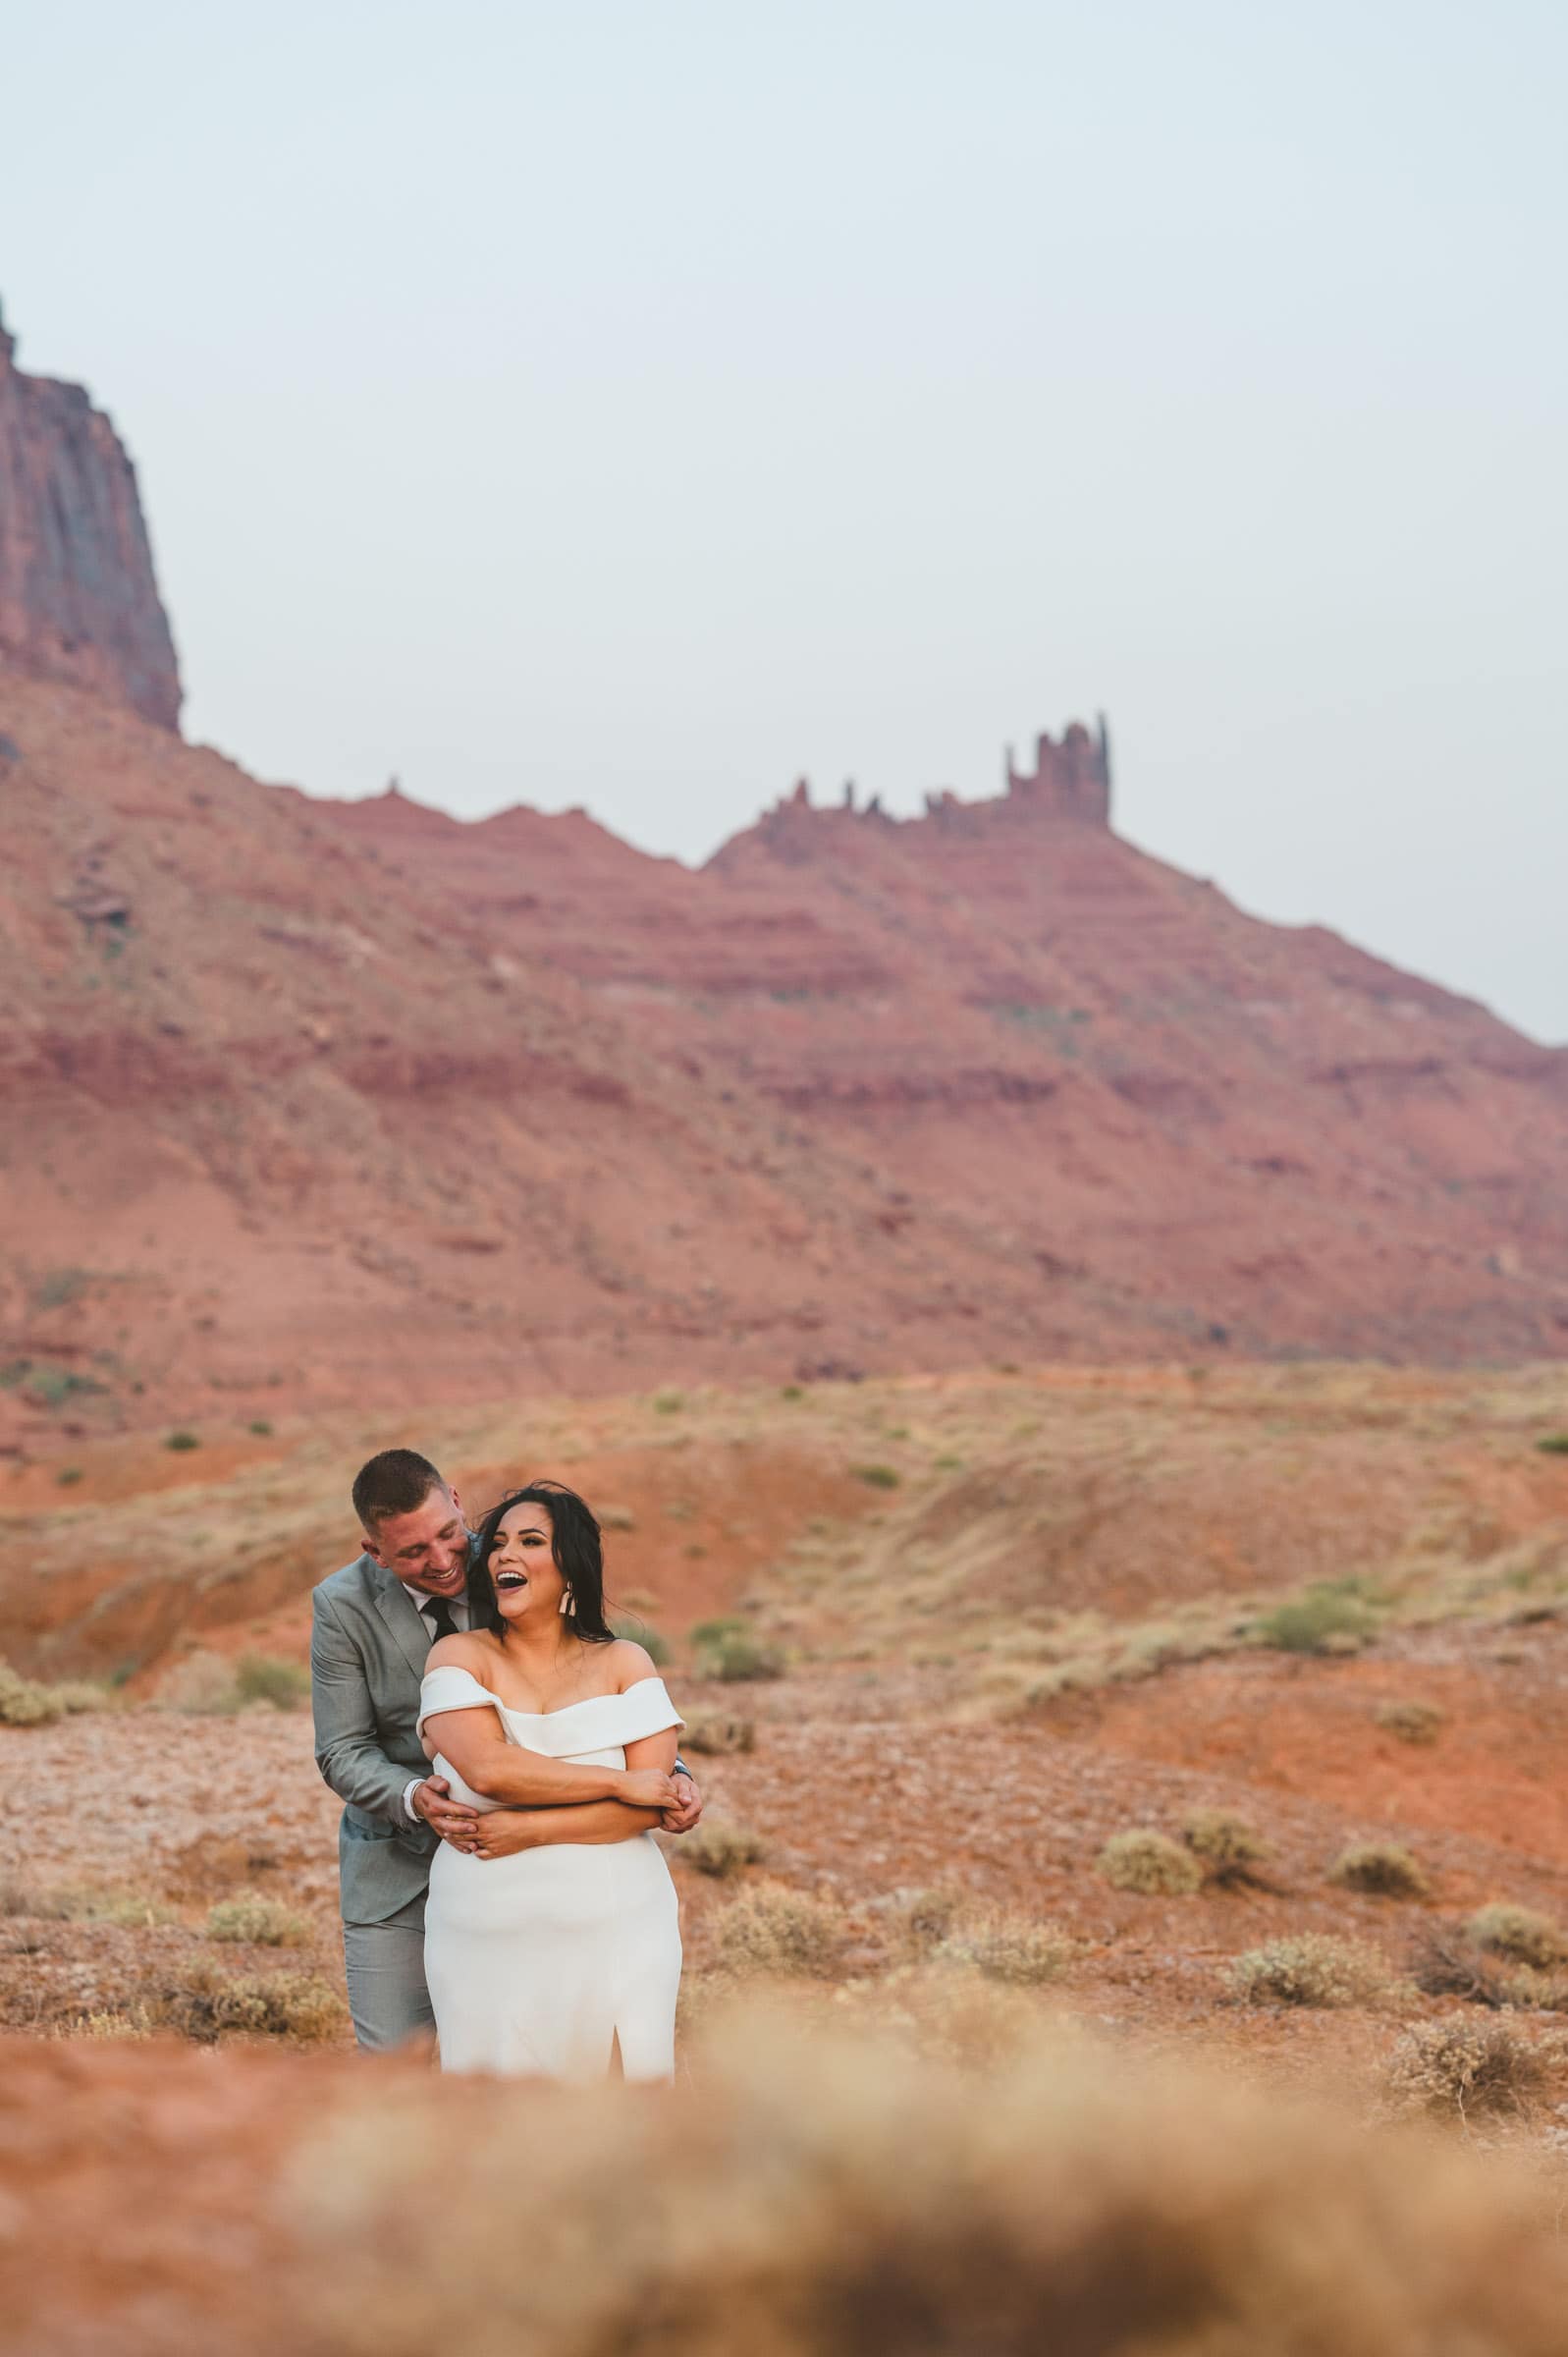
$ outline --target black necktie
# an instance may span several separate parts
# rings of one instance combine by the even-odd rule
[[[448,1601],[438,1598],[421,1607],[421,1613],[433,1632],[432,1643],[458,1633],[455,1617]]]

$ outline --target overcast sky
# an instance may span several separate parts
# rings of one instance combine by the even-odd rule
[[[26,368],[85,381],[135,455],[188,683],[187,733],[316,793],[362,794],[387,780],[461,813],[579,802],[646,848],[700,858],[804,771],[829,795],[849,776],[903,810],[932,786],[995,792],[1004,740],[1109,713],[1121,831],[1275,919],[1325,921],[1555,1041],[1568,1039],[1568,693],[1564,674],[1568,10],[1557,0],[75,0],[7,25],[0,294]]]

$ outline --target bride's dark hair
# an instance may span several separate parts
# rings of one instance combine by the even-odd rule
[[[504,1636],[509,1625],[499,1607],[489,1564],[501,1521],[512,1508],[525,1502],[547,1507],[551,1518],[553,1559],[568,1586],[573,1608],[568,1622],[573,1633],[591,1642],[611,1642],[615,1633],[605,1620],[601,1526],[581,1497],[561,1483],[541,1478],[507,1494],[487,1512],[478,1529],[478,1545],[470,1563],[466,1588],[471,1624]]]

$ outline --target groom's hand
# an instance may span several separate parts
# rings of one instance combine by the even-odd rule
[[[671,1834],[681,1835],[693,1829],[701,1817],[703,1806],[702,1796],[694,1781],[681,1770],[674,1777],[676,1800],[662,1812],[661,1829]]]
[[[413,1810],[442,1838],[465,1847],[470,1845],[477,1827],[478,1812],[473,1807],[451,1800],[448,1779],[432,1776],[416,1786],[410,1797]]]

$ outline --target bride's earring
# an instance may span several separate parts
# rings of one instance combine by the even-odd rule
[[[573,1593],[568,1585],[565,1590],[559,1610],[561,1617],[573,1617],[575,1609]]]

